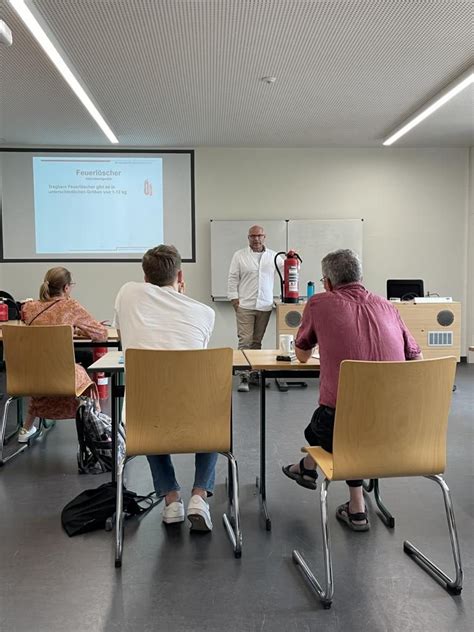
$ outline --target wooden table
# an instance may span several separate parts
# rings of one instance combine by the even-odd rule
[[[121,406],[120,399],[124,397],[125,387],[121,380],[122,375],[125,373],[124,360],[124,355],[122,351],[110,351],[103,356],[87,368],[88,372],[103,372],[110,373],[112,377],[111,384],[111,405],[112,439],[113,464],[112,473],[112,482],[116,481],[116,454],[117,432],[121,417]],[[233,350],[233,371],[250,369],[249,364],[247,359],[242,351]]]
[[[297,360],[291,362],[277,361],[276,357],[280,352],[276,350],[243,350],[252,370],[260,372],[260,475],[257,479],[257,486],[261,503],[261,507],[265,520],[266,530],[271,531],[271,521],[266,502],[266,378],[284,378],[295,377],[310,378],[319,377],[320,363],[319,358],[310,358],[307,363],[301,363]]]

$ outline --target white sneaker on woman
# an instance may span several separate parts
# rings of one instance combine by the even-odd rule
[[[17,440],[20,443],[27,443],[32,436],[39,430],[33,425],[30,429],[27,429],[23,427],[21,427],[18,435]]]

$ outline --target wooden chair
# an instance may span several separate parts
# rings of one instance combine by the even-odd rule
[[[322,587],[298,551],[293,551],[293,558],[327,609],[331,604],[334,590],[327,513],[327,493],[330,482],[355,479],[375,479],[393,477],[424,476],[436,482],[442,489],[455,567],[455,580],[449,577],[407,540],[403,550],[442,583],[451,594],[459,594],[462,589],[462,570],[459,546],[449,488],[441,475],[445,471],[447,423],[457,360],[452,356],[438,359],[404,362],[383,362],[343,361],[340,370],[332,454],[319,447],[303,448],[316,462],[325,477],[320,489],[320,503],[325,571],[325,583]]]
[[[230,519],[224,513],[223,520],[237,558],[241,557],[242,541],[239,508],[237,463],[231,452],[232,440],[232,425],[231,408],[233,351],[227,348],[221,349],[172,351],[127,349],[125,356],[126,382],[126,438],[125,451],[117,441],[117,474],[116,535],[115,566],[121,567],[123,546],[123,476],[125,461],[128,456],[162,454],[220,452],[229,460],[228,488],[230,509]]]
[[[46,397],[80,396],[85,389],[77,390],[75,382],[75,365],[73,339],[73,328],[69,325],[37,326],[4,325],[2,329],[6,368],[6,390],[8,398],[4,408],[0,429],[0,466],[25,450],[29,444],[25,443],[7,457],[3,457],[3,446],[21,427],[21,417],[19,416],[17,430],[5,439],[5,435],[9,408],[13,401],[23,397],[31,396]],[[39,434],[45,421],[40,421]]]

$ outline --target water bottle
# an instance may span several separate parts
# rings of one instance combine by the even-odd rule
[[[307,298],[309,299],[310,297],[314,295],[315,289],[315,285],[313,281],[309,281],[307,284]]]

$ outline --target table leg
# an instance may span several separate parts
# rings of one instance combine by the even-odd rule
[[[112,434],[112,463],[111,482],[115,484],[116,482],[117,460],[116,448],[117,442],[118,421],[120,418],[118,414],[118,406],[119,402],[118,391],[118,373],[114,372],[111,377],[111,412]]]
[[[260,499],[261,507],[265,520],[265,526],[267,531],[271,531],[271,522],[266,503],[266,418],[266,372],[262,370],[260,374],[260,476],[258,482],[258,488]]]

